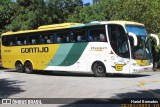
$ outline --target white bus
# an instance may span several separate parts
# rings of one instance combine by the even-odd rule
[[[52,25],[40,26],[39,29],[14,32],[7,32],[2,34],[2,42],[1,46],[2,60],[2,66],[6,68],[16,68],[18,72],[22,72],[31,73],[35,70],[47,70],[56,71],[93,72],[95,76],[100,76],[98,77],[106,76],[107,73],[114,73],[129,74],[144,71],[152,70],[152,63],[151,46],[149,37],[152,36],[156,38],[158,37],[155,35],[148,35],[145,28],[143,24],[127,21],[95,21],[97,22],[86,23],[88,24],[76,23],[65,23]]]

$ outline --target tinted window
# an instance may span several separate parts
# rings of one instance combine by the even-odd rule
[[[103,25],[99,26],[93,26],[87,29],[89,30],[88,35],[88,40],[91,42],[97,41],[100,42],[106,42],[107,41],[105,27],[106,26]]]
[[[110,41],[111,46],[114,52],[118,55],[125,58],[129,58],[129,51],[128,44],[127,40],[128,40],[126,35],[125,32],[124,28],[122,26],[118,25],[108,25],[108,33]]]

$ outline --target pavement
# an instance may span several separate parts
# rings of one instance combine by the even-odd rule
[[[147,98],[152,99],[150,98],[160,99],[160,73],[159,71],[155,72],[146,72],[135,74],[127,75],[123,75],[111,74],[106,77],[96,77],[95,78],[93,74],[82,73],[70,72],[52,72],[40,73],[40,71],[34,74],[19,73],[17,72],[13,69],[1,69],[0,72],[0,97],[3,98],[21,98],[44,99],[48,103],[47,106],[65,107],[76,106],[75,104],[80,103],[86,103],[90,102],[91,104],[93,103],[95,104],[90,106],[99,106],[100,103],[102,105],[100,106],[105,106],[109,104],[114,104],[114,99],[122,100],[126,98],[132,99],[137,98],[143,99]],[[28,106],[26,105],[15,105],[16,107],[18,106],[22,107],[23,106]],[[9,105],[3,105],[3,107],[7,106],[11,106]],[[45,103],[44,105],[40,105],[42,106],[47,105]],[[34,107],[39,105],[32,105],[34,106]],[[79,104],[78,106],[79,106],[83,106]],[[2,106],[1,104],[0,107]]]

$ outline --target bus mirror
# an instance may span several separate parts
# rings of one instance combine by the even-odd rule
[[[155,38],[157,42],[157,45],[159,45],[159,40],[158,35],[152,34],[150,34],[147,36]]]
[[[137,46],[137,41],[138,43],[137,37],[134,33],[130,32],[127,34],[132,37],[133,37],[134,42],[134,46]]]

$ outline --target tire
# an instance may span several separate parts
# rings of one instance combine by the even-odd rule
[[[32,62],[26,62],[24,65],[24,69],[27,74],[32,74],[33,72],[33,67],[31,63]]]
[[[24,68],[22,64],[23,63],[17,62],[15,65],[17,72],[22,73],[24,72]]]
[[[106,75],[106,70],[105,66],[101,63],[96,62],[93,66],[93,72],[96,77],[105,77]]]

